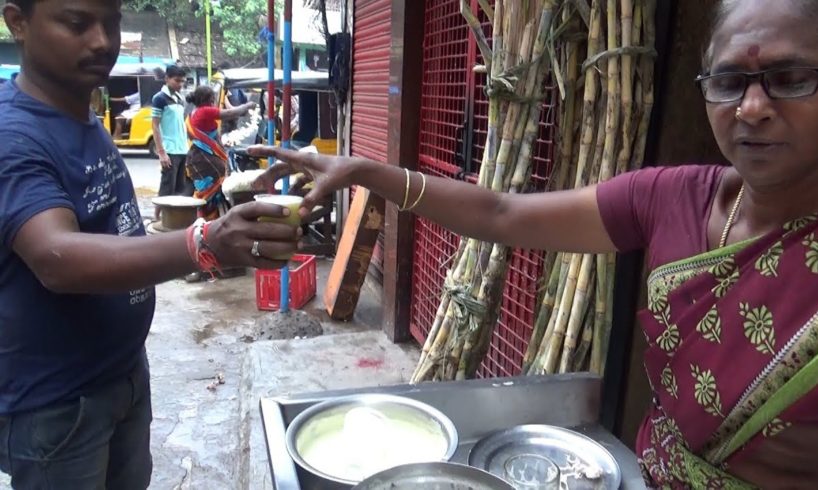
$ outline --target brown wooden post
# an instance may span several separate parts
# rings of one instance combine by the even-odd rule
[[[422,73],[424,2],[417,0],[393,0],[391,22],[392,42],[391,47],[388,140],[388,163],[415,170],[417,166]],[[384,323],[382,327],[391,341],[400,342],[410,339],[409,327],[412,286],[413,217],[408,213],[399,213],[396,204],[387,203],[385,210],[383,278]]]

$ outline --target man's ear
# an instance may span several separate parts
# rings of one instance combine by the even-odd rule
[[[18,6],[14,4],[7,3],[3,6],[2,11],[5,22],[15,41],[20,43],[24,42],[28,24],[28,19]]]

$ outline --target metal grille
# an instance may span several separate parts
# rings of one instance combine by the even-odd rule
[[[471,171],[479,172],[486,135],[488,104],[484,94],[485,75],[473,76],[471,70],[477,59],[476,48],[459,10],[459,0],[426,0],[426,12],[424,42],[424,74],[421,100],[420,169],[428,174],[454,178],[463,170],[454,160],[460,143],[458,130],[464,125],[469,102],[473,101],[473,116],[469,122],[472,132]],[[524,353],[531,334],[537,308],[539,280],[542,273],[544,253],[515,250],[511,259],[499,320],[486,357],[478,372],[480,378],[519,375]],[[416,219],[413,276],[413,300],[410,325],[411,333],[419,342],[423,343],[434,320],[446,271],[458,244],[456,236],[425,219]],[[540,132],[534,151],[532,183],[535,191],[544,190],[552,165],[555,129],[555,103],[545,103],[540,125]],[[546,100],[555,100],[555,88],[548,83]],[[476,181],[476,172],[464,176],[471,182]],[[490,35],[490,27],[483,18],[485,31]]]

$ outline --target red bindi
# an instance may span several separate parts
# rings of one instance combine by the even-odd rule
[[[760,52],[760,48],[758,45],[754,45],[749,48],[747,53],[749,57],[757,58]]]

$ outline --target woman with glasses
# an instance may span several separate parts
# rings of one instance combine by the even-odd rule
[[[649,305],[639,316],[649,343],[644,360],[654,393],[653,404],[638,436],[637,451],[648,486],[666,488],[812,488],[818,477],[818,204],[818,0],[722,0],[718,6],[701,76],[697,78],[718,145],[732,166],[687,166],[643,169],[585,189],[537,194],[498,194],[462,182],[440,179],[365,160],[301,154],[259,146],[250,152],[282,159],[259,182],[268,187],[283,175],[303,171],[317,182],[304,201],[305,213],[327,193],[352,184],[361,185],[460,234],[516,247],[577,252],[603,252],[647,249]]]

